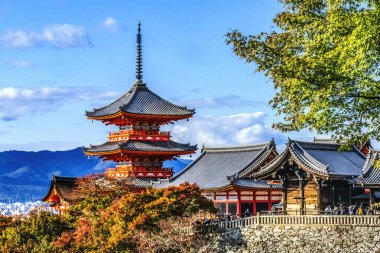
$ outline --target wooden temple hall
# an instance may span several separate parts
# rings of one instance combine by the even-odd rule
[[[184,144],[172,141],[170,132],[162,132],[159,128],[163,125],[190,118],[194,115],[195,110],[173,104],[151,91],[142,80],[142,40],[139,23],[137,39],[136,81],[127,93],[106,106],[86,112],[87,119],[98,121],[107,125],[111,124],[119,127],[118,131],[109,134],[107,141],[99,145],[92,145],[83,148],[85,155],[98,157],[102,159],[116,162],[116,166],[105,171],[105,176],[115,178],[129,178],[137,187],[165,187],[186,182],[198,184],[204,196],[213,201],[221,213],[244,215],[267,211],[275,207],[289,214],[317,214],[328,205],[363,203],[369,203],[380,200],[380,170],[372,165],[379,159],[379,152],[373,151],[369,142],[360,147],[353,147],[347,151],[340,151],[341,145],[331,140],[320,140],[316,139],[312,142],[289,140],[284,151],[279,154],[273,140],[266,143],[234,147],[203,147],[200,156],[175,176],[172,169],[163,167],[163,162],[184,155],[195,154],[197,145]],[[72,199],[71,193],[75,185],[75,178],[53,176],[49,192],[42,200],[57,208],[60,213],[69,206]]]

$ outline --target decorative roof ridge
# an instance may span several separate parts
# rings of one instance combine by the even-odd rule
[[[328,164],[324,164],[319,161],[310,154],[300,145],[296,142],[293,142],[294,144],[298,146],[298,148],[300,148],[304,154],[307,154],[304,157],[311,160],[317,164],[312,164],[325,169],[328,170],[329,166]],[[293,149],[294,147],[294,145],[290,145],[290,149]]]
[[[358,150],[360,149],[354,145],[352,145],[353,149],[353,151],[357,152],[356,153],[364,158],[366,158],[366,154],[365,156],[362,151]]]
[[[242,169],[233,175],[235,175],[235,177],[243,177],[250,173],[251,172],[259,165],[267,159],[272,152],[273,150],[278,157],[278,154],[275,147],[276,146],[271,146],[270,148],[264,149],[258,154],[255,157],[249,164]]]
[[[213,146],[208,147],[206,146],[203,148],[205,152],[211,153],[224,152],[236,152],[243,151],[254,150],[263,149],[267,147],[271,147],[273,144],[273,142],[271,141],[269,142],[256,144],[244,145],[229,146],[219,147],[211,147]]]
[[[369,173],[370,173],[373,168],[373,163],[376,159],[380,158],[380,150],[376,150],[370,149],[365,162],[363,166],[362,172],[360,176],[367,177]]]
[[[103,143],[96,145],[94,145],[90,144],[89,147],[83,146],[83,148],[84,150],[92,148],[101,146],[109,144],[118,144],[119,147],[122,143],[130,141],[131,140],[123,141],[125,142],[109,141],[108,140]]]
[[[309,168],[310,170],[314,171],[323,175],[327,175],[328,173],[329,165],[326,165],[320,162],[307,152],[298,144],[294,142],[290,145],[289,149],[292,155],[296,158],[297,162],[301,163],[305,166]],[[304,155],[300,154],[294,147],[294,144],[296,144],[298,148],[302,150],[302,152],[307,155]]]
[[[337,143],[338,140],[337,139],[329,138],[323,138],[313,137],[313,142],[318,143],[329,144],[327,143],[334,144],[340,144],[342,145],[347,143],[348,141],[348,139],[344,139],[340,140],[340,143]],[[351,145],[361,149],[367,145],[371,148],[372,148],[371,140],[369,139],[368,139],[362,143],[358,143],[358,145]],[[335,143],[332,143],[333,142]]]
[[[324,146],[332,148],[333,147],[339,147],[343,145],[344,144],[333,143],[329,143],[315,142],[303,141],[297,140],[293,140],[289,138],[289,142],[292,143],[298,143],[299,146],[302,146],[302,144],[309,145],[310,147],[311,148],[316,147],[314,148],[320,147],[324,147]]]
[[[187,171],[203,157],[206,153],[204,150],[199,156],[183,169],[177,174],[170,178],[169,177],[169,182],[173,182],[175,180]]]
[[[252,174],[252,177],[256,179],[261,176],[272,171],[273,169],[273,168],[282,163],[287,156],[290,152],[290,151],[287,147],[283,152],[276,157],[269,163],[263,166],[260,170],[255,173]]]
[[[347,142],[347,139],[342,139],[340,143],[336,142],[339,140],[332,138],[319,138],[314,136],[313,138],[313,142],[316,143],[326,143],[327,141],[327,144],[333,142],[335,142],[331,144],[342,144]]]

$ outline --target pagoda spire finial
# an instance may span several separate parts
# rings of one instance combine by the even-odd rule
[[[138,26],[137,43],[137,50],[136,67],[136,79],[138,80],[142,80],[142,49],[141,42],[142,44],[141,28],[141,24],[139,20]]]

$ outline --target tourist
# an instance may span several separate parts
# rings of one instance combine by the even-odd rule
[[[350,205],[348,209],[349,215],[353,215],[354,214],[355,206],[354,205]]]
[[[334,206],[333,211],[333,215],[338,215],[339,213],[339,208],[336,206]]]
[[[362,206],[358,206],[360,207],[358,208],[356,214],[359,215],[363,215],[363,210]]]
[[[252,215],[249,209],[246,209],[245,213],[244,211],[244,217],[250,217]]]
[[[332,210],[330,205],[328,205],[325,209],[325,211],[324,209],[325,214],[331,215],[333,211]]]
[[[341,205],[341,207],[340,214],[343,215],[347,215],[348,214],[348,210],[347,206],[343,205],[345,206]]]

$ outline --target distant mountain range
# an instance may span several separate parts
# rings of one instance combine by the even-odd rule
[[[106,168],[112,167],[116,164],[112,162],[105,162],[97,158],[85,156],[81,148],[65,151],[41,151],[37,152],[17,151],[8,151],[0,152],[0,202],[33,201],[41,199],[47,193],[52,175],[58,175],[72,177],[77,177],[91,174],[104,172]],[[163,167],[173,167],[176,174],[189,164],[192,160],[184,159],[176,159],[178,160],[166,161]]]

